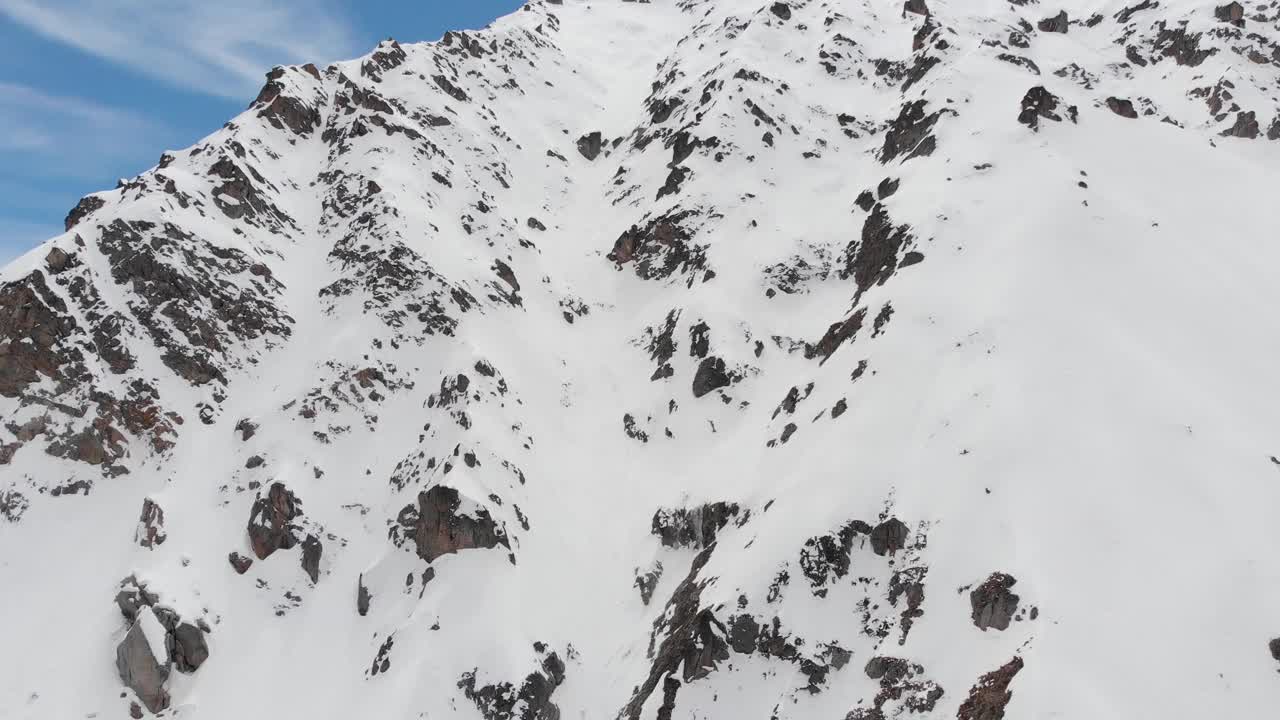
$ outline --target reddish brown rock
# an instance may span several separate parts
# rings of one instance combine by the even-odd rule
[[[982,676],[972,688],[968,697],[960,707],[957,716],[957,720],[1002,720],[1005,715],[1005,709],[1012,696],[1009,686],[1015,676],[1024,666],[1023,660],[1016,656],[1000,668]]]
[[[296,528],[290,522],[301,514],[300,501],[282,484],[277,482],[272,484],[266,496],[259,496],[252,506],[251,514],[247,529],[251,546],[258,559],[265,559],[277,550],[293,548],[297,543]]]
[[[484,508],[477,508],[472,515],[460,513],[461,497],[458,490],[447,486],[437,485],[419,494],[417,507],[410,505],[403,509],[397,518],[400,525],[411,533],[419,557],[430,563],[438,557],[468,549],[487,549],[499,546],[510,547],[504,531]]]

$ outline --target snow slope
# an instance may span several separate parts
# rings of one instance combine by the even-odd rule
[[[1267,718],[1280,701],[1280,571],[1268,552],[1280,544],[1280,418],[1275,325],[1280,118],[1280,3],[1249,2],[1237,16],[1206,3],[949,1],[538,0],[485,29],[414,46],[385,42],[365,57],[333,65],[278,68],[248,110],[194,147],[165,153],[155,169],[80,201],[63,233],[2,270],[0,288],[0,718],[167,716],[172,718],[623,718]],[[164,662],[163,700],[123,684],[116,651],[136,620]]]

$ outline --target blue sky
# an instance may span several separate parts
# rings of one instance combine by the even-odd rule
[[[113,187],[117,178],[130,177],[154,165],[163,150],[189,146],[248,106],[272,65],[313,61],[320,65],[361,55],[389,36],[403,42],[438,39],[447,29],[478,28],[520,6],[520,0],[101,0],[0,0],[0,265],[61,231],[65,214],[84,194]]]

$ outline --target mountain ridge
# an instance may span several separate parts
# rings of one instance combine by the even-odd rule
[[[1167,2],[1008,3],[622,2],[533,2],[487,29],[412,45],[388,41],[352,62],[275,68],[250,108],[212,136],[74,208],[64,233],[0,273],[0,395],[6,419],[0,441],[0,577],[10,592],[0,709],[20,718],[137,714],[533,718],[583,717],[962,718],[1257,714],[1274,703],[1280,574],[1255,552],[1276,543],[1273,378],[1266,310],[1271,303],[1268,182],[1276,173],[1280,5]],[[1203,618],[1235,586],[1232,610]]]

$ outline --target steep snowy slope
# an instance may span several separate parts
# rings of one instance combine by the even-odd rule
[[[2,270],[0,287],[0,718],[142,717],[567,719],[1264,718],[1280,706],[1280,535],[1280,394],[1275,190],[1280,171],[1280,3],[951,0],[652,0],[536,0],[487,29],[414,46],[386,41],[366,57],[334,65],[276,68],[249,109],[195,147],[163,154],[156,168],[79,202],[62,234]]]

